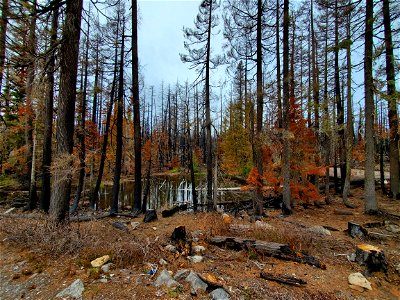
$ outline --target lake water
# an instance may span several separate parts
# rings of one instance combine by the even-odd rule
[[[151,181],[150,194],[148,198],[148,209],[170,208],[176,205],[187,204],[190,209],[193,205],[192,185],[186,176],[159,176],[157,177],[152,177]],[[217,207],[222,208],[231,207],[243,202],[252,200],[250,192],[241,191],[239,187],[233,187],[225,188],[219,187],[217,194]],[[134,182],[125,180],[120,186],[119,201],[119,205],[121,209],[131,209],[133,202],[134,186]],[[105,186],[100,189],[99,202],[100,209],[106,209],[110,206],[112,197],[112,186]],[[205,183],[204,179],[197,178],[196,187],[199,206],[199,210],[206,206],[206,196]],[[145,183],[143,181],[143,191],[145,187]]]

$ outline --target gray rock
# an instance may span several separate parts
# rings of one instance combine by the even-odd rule
[[[209,294],[211,298],[211,299],[216,300],[228,300],[230,299],[230,295],[222,288],[217,288]]]
[[[310,231],[314,233],[322,235],[329,235],[330,237],[331,233],[331,232],[323,227],[324,226],[317,225],[315,226],[313,226],[309,228],[309,232]]]
[[[175,286],[180,286],[180,285],[177,281],[173,279],[169,272],[167,270],[163,270],[158,277],[154,283],[154,285],[158,287],[158,286],[165,285],[168,287]]]
[[[371,284],[370,283],[361,273],[357,272],[358,273],[353,273],[348,276],[348,281],[350,285],[359,286],[369,290],[372,290]]]
[[[113,221],[112,226],[115,228],[123,231],[126,230],[127,230],[127,228],[126,224],[119,222],[114,222]]]
[[[187,277],[191,271],[188,269],[181,269],[183,270],[178,270],[174,277],[175,280],[179,281]]]
[[[195,263],[199,263],[203,261],[203,256],[195,255],[193,256],[188,256],[187,258],[190,262]]]
[[[191,294],[193,295],[197,295],[197,291],[206,291],[207,287],[208,287],[207,283],[206,283],[202,280],[200,278],[195,272],[191,271],[190,271],[189,275],[186,277],[185,281],[189,282],[191,285]]]
[[[102,272],[106,273],[110,272],[111,269],[113,269],[114,265],[113,263],[108,263],[102,266],[101,267]]]
[[[166,247],[165,245],[165,250],[175,253],[177,250],[175,246],[171,245],[167,245]]]
[[[206,249],[205,247],[200,245],[197,245],[192,247],[193,252],[198,253],[203,253]]]
[[[56,295],[57,298],[72,297],[78,299],[82,299],[82,294],[84,290],[84,285],[81,279],[77,279],[68,287]]]

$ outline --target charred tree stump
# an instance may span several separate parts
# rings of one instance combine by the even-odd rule
[[[157,220],[157,214],[155,210],[147,210],[144,216],[144,218],[143,222],[147,223],[153,221]]]
[[[178,253],[185,256],[191,255],[192,251],[192,240],[187,237],[186,230],[185,226],[179,226],[174,229],[174,230],[171,236],[171,240],[175,243],[175,246]]]
[[[272,273],[268,273],[263,271],[262,273],[261,271],[260,277],[267,280],[274,281],[285,284],[298,286],[307,284],[307,282],[301,279],[290,276]]]
[[[362,244],[357,246],[356,251],[356,262],[367,267],[368,272],[376,272],[380,271],[387,272],[388,264],[383,250],[379,248],[372,245],[366,244]]]
[[[354,238],[357,237],[363,239],[367,237],[368,235],[368,231],[362,226],[358,224],[352,222],[348,222],[348,232],[350,236]]]

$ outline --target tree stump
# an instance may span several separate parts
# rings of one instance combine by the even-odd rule
[[[174,230],[171,236],[171,240],[175,242],[175,246],[177,250],[178,253],[184,256],[186,256],[191,255],[192,251],[192,240],[187,238],[187,236],[185,226],[179,226],[174,229]]]
[[[368,231],[362,226],[353,222],[348,222],[348,232],[350,236],[354,238],[357,237],[362,239],[368,236]]]
[[[157,220],[157,214],[155,210],[147,210],[145,214],[143,222],[147,223],[153,221]]]
[[[383,250],[379,248],[372,245],[366,244],[359,244],[356,249],[356,261],[361,265],[367,266],[368,271],[371,272],[382,271],[386,273],[387,272],[388,264],[384,254]]]

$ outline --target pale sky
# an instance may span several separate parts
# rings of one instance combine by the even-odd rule
[[[194,20],[198,12],[198,8],[201,2],[192,0],[181,1],[159,0],[155,1],[149,0],[142,0],[138,2],[139,10],[140,22],[138,34],[139,59],[143,70],[146,86],[150,85],[159,86],[163,80],[165,84],[174,84],[178,80],[182,83],[188,79],[191,83],[196,77],[194,70],[189,70],[189,65],[181,62],[179,53],[186,53],[183,44],[184,40],[182,27],[193,27]]]

